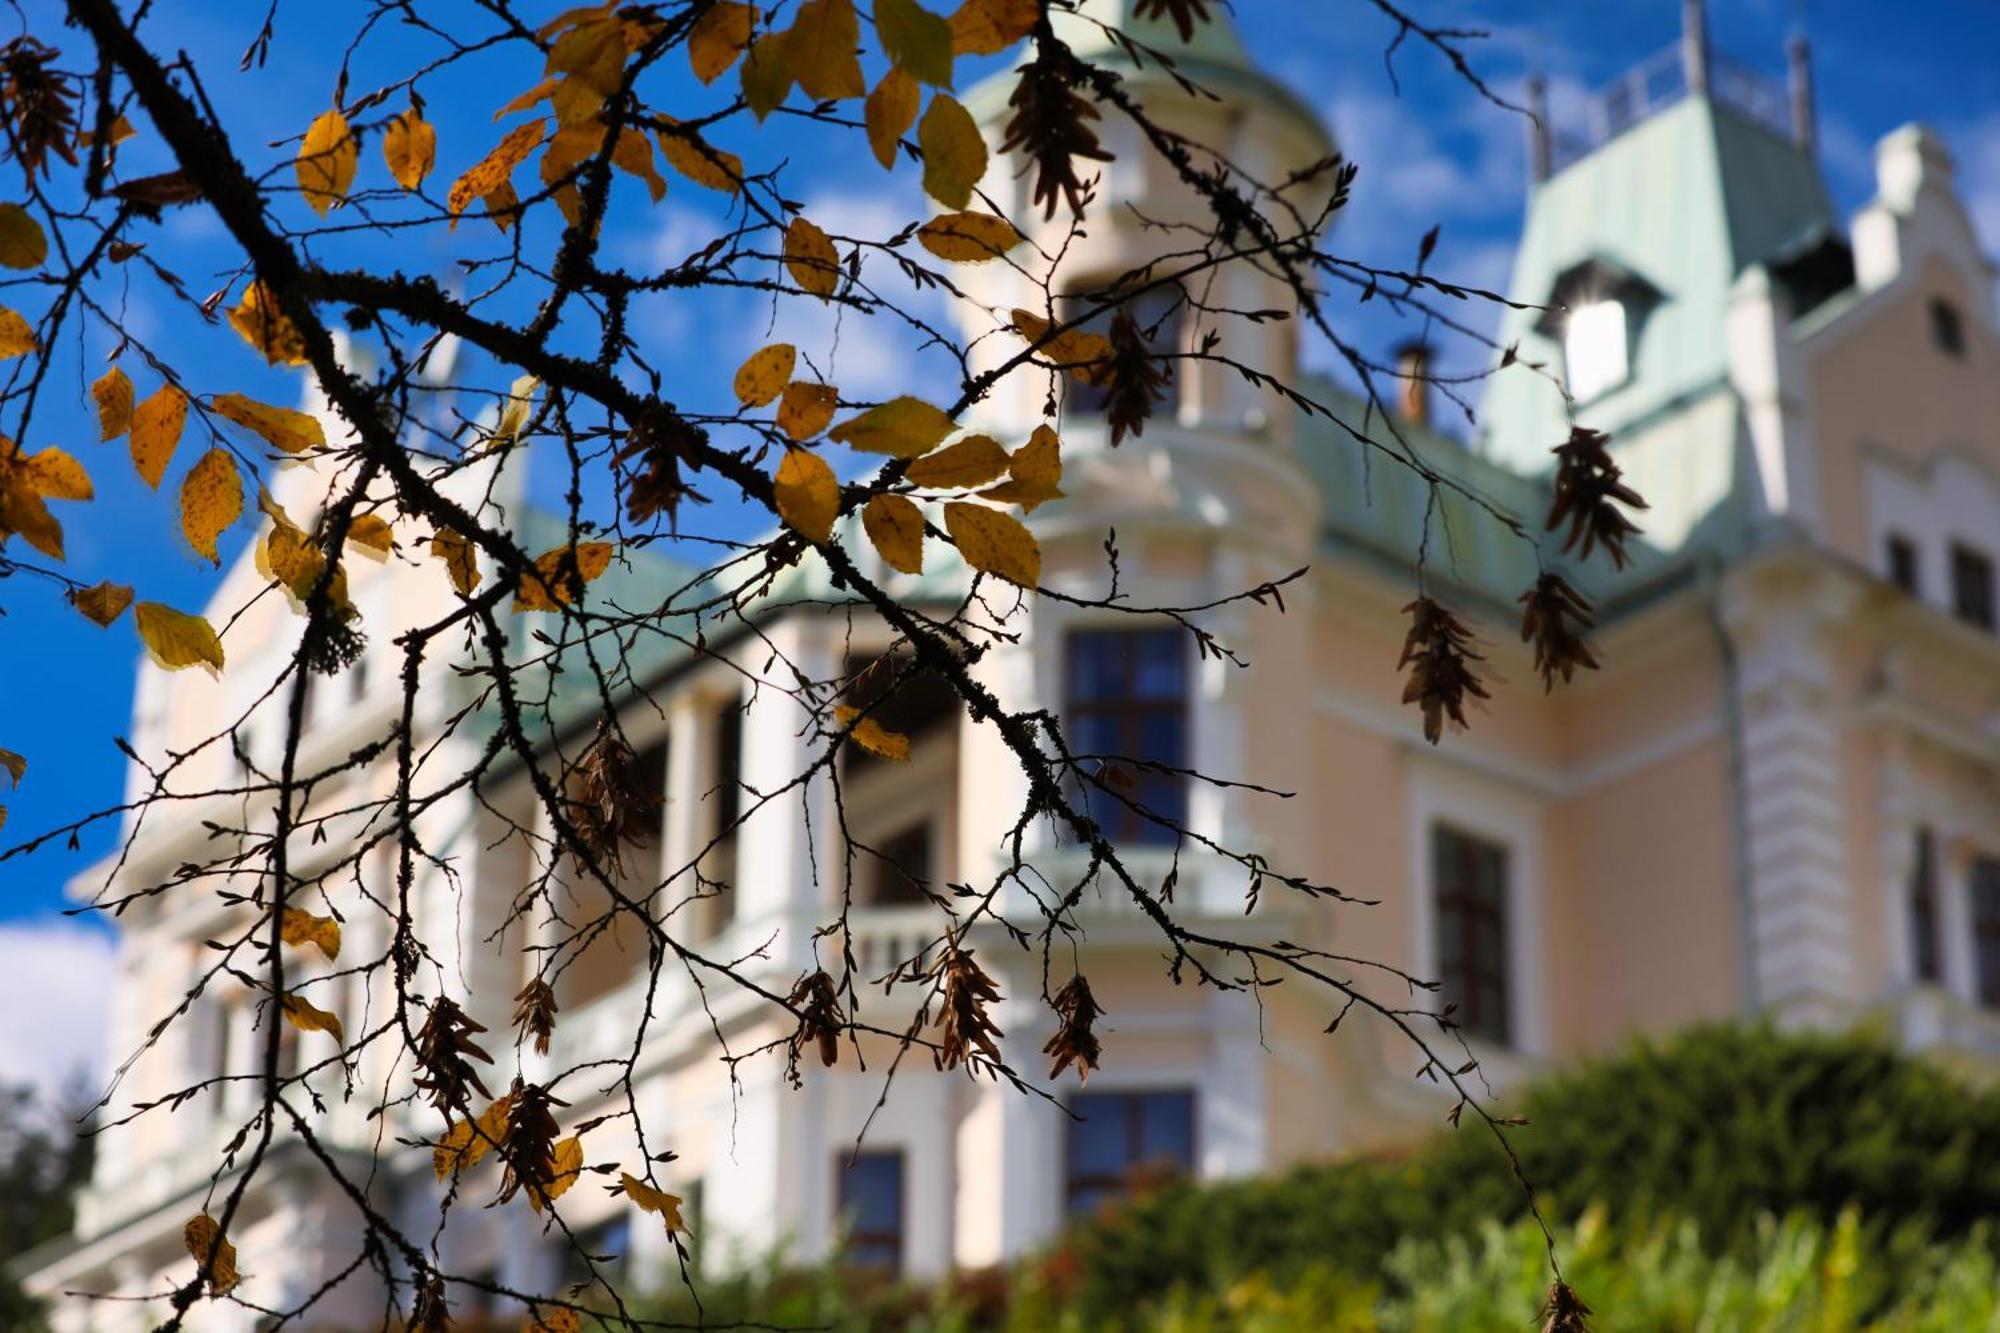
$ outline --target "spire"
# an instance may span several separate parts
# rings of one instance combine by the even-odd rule
[[[1683,0],[1682,60],[1686,84],[1690,95],[1698,97],[1706,95],[1709,84],[1709,47],[1704,0]]]
[[[1538,72],[1527,77],[1525,93],[1527,110],[1529,114],[1527,129],[1528,138],[1530,182],[1536,184],[1547,180],[1551,174],[1553,165],[1552,139],[1548,120],[1547,85],[1545,77]]]
[[[1787,44],[1789,88],[1793,142],[1803,152],[1811,156],[1816,149],[1816,113],[1813,76],[1809,42],[1801,31],[1794,34]]]

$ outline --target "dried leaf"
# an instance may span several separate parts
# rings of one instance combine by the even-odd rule
[[[778,397],[789,381],[796,361],[796,348],[790,343],[777,343],[762,348],[746,360],[736,372],[732,386],[739,402],[745,406],[760,407]]]
[[[923,189],[949,209],[964,210],[971,201],[973,189],[985,173],[988,163],[988,147],[969,113],[953,98],[942,92],[934,94],[918,128],[919,145],[924,157]]]
[[[691,68],[701,83],[708,85],[725,72],[750,45],[757,13],[754,6],[730,0],[718,0],[703,12],[689,30],[686,42]]]
[[[141,640],[155,664],[165,670],[177,670],[204,663],[217,673],[224,667],[224,653],[219,638],[205,619],[180,612],[157,602],[138,603],[134,610],[135,620]]]
[[[1037,427],[1028,442],[1013,454],[1009,461],[1009,480],[980,493],[983,498],[1020,505],[1024,512],[1031,512],[1042,503],[1064,496],[1059,485],[1062,472],[1059,441],[1055,431],[1045,424]]]
[[[904,475],[912,484],[925,487],[960,488],[982,485],[1008,472],[1010,459],[1006,449],[990,436],[979,434],[969,436],[910,464]]]
[[[866,133],[874,155],[885,169],[893,169],[900,140],[915,122],[921,99],[921,87],[903,68],[891,66],[863,104]]]
[[[525,576],[516,591],[514,611],[554,611],[569,603],[578,590],[577,584],[594,581],[609,568],[615,547],[609,542],[581,542],[573,548],[565,546],[549,550],[536,558],[533,573]]]
[[[554,1149],[554,1172],[547,1185],[527,1191],[531,1209],[537,1213],[565,1193],[577,1181],[583,1168],[583,1154],[580,1138],[571,1136],[556,1143]]]
[[[969,502],[948,502],[944,509],[945,527],[970,567],[999,576],[1024,588],[1033,589],[1040,577],[1040,551],[1034,536],[1016,519],[1002,512]]]
[[[348,542],[357,546],[379,559],[387,556],[393,549],[394,541],[392,528],[386,520],[375,514],[359,514],[352,517],[347,534]]]
[[[458,1121],[443,1135],[433,1150],[433,1167],[436,1178],[441,1181],[450,1175],[468,1170],[474,1166],[504,1138],[514,1098],[511,1094],[493,1101],[477,1118]]]
[[[741,189],[744,173],[743,161],[737,154],[714,148],[694,129],[675,129],[679,122],[664,115],[661,119],[670,127],[657,132],[661,151],[674,169],[695,183],[725,193],[735,193]]]
[[[797,215],[788,224],[784,239],[784,262],[794,281],[804,290],[825,300],[833,295],[838,286],[840,275],[838,255],[832,242],[824,232],[802,215]]]
[[[450,529],[442,529],[436,533],[430,546],[431,554],[444,562],[453,585],[462,596],[469,596],[476,589],[482,578],[473,544],[465,537]]]
[[[1027,310],[1016,308],[1011,311],[1011,324],[1018,335],[1031,344],[1039,357],[1069,372],[1072,377],[1087,383],[1096,382],[1115,352],[1111,341],[1102,335],[1078,328],[1057,329],[1050,321]]]
[[[241,304],[229,312],[229,321],[234,329],[272,364],[301,365],[307,360],[303,337],[295,325],[279,308],[275,297],[260,280],[246,288]]]
[[[1040,17],[1040,0],[965,0],[949,20],[955,51],[960,54],[985,55],[997,54],[1030,34]]]
[[[21,204],[0,203],[0,265],[19,270],[29,270],[39,267],[45,262],[48,251],[48,240],[40,225]]]
[[[423,118],[414,106],[395,117],[388,125],[383,144],[385,159],[393,177],[404,190],[415,192],[435,165],[436,143],[436,129]]]
[[[240,517],[243,509],[242,481],[234,459],[223,449],[210,449],[190,470],[183,481],[179,498],[179,515],[183,533],[195,550],[213,563],[220,565],[217,543],[218,536]]]
[[[285,1020],[300,1031],[321,1031],[329,1033],[337,1043],[345,1044],[342,1025],[337,1015],[318,1008],[297,993],[287,993],[281,996],[280,1009]]]
[[[206,1273],[208,1290],[211,1297],[221,1297],[234,1290],[240,1280],[234,1246],[222,1235],[220,1224],[204,1211],[191,1218],[183,1226],[183,1241],[186,1251]]]
[[[831,467],[815,453],[802,448],[788,448],[778,467],[773,488],[773,497],[780,519],[813,543],[824,543],[830,539],[832,526],[839,510],[839,489],[837,479]]]
[[[316,915],[300,909],[287,907],[283,910],[280,921],[280,936],[283,943],[293,947],[302,947],[310,943],[317,948],[328,962],[336,961],[341,948],[341,927],[333,917]]]
[[[859,709],[841,704],[835,708],[836,721],[843,727],[848,727],[851,740],[873,756],[893,762],[906,762],[910,757],[911,749],[909,736],[886,729],[874,717],[861,717]]]
[[[612,164],[646,184],[651,201],[659,203],[667,194],[667,182],[655,166],[652,143],[641,130],[628,127],[620,132],[612,153]],[[670,162],[674,162],[674,154],[669,151],[667,155]],[[712,188],[728,188],[720,185]]]
[[[133,413],[135,397],[133,383],[121,367],[114,365],[92,384],[91,393],[96,406],[100,430],[100,440],[108,442],[129,429]]]
[[[512,173],[542,141],[547,128],[541,119],[526,122],[509,132],[493,150],[455,181],[447,195],[447,208],[455,221],[473,199],[483,199],[508,182]]]
[[[982,262],[1001,257],[1022,239],[1020,233],[1004,218],[984,213],[960,212],[934,218],[919,229],[917,238],[925,248],[942,259],[955,262]]]
[[[837,407],[838,391],[834,385],[795,381],[785,386],[776,416],[776,424],[792,441],[801,442],[811,439],[827,428]]]
[[[901,396],[870,409],[832,429],[829,438],[860,451],[915,459],[928,453],[957,428],[951,418],[941,410],[915,397]]]
[[[343,114],[335,107],[323,113],[314,120],[303,139],[295,165],[298,182],[307,204],[323,218],[336,203],[344,202],[355,176],[358,164],[358,142]]]
[[[687,1228],[680,1211],[682,1199],[678,1196],[654,1188],[626,1173],[621,1173],[620,1189],[640,1210],[661,1216],[667,1232],[685,1232]]]
[[[109,627],[133,601],[134,591],[130,586],[101,582],[91,587],[70,593],[70,601],[80,613],[101,627]]]
[[[901,572],[915,575],[922,572],[923,557],[924,517],[918,505],[899,495],[879,495],[871,499],[863,510],[862,519],[865,532],[884,561]]]
[[[10,308],[0,307],[0,360],[10,359],[31,353],[37,349],[38,342],[32,328],[20,314]]]
[[[135,409],[130,428],[130,450],[136,469],[148,486],[157,490],[182,435],[188,411],[188,398],[176,385],[165,383]]]
[[[318,418],[310,413],[269,405],[236,393],[215,395],[209,404],[210,410],[250,431],[285,453],[298,454],[310,448],[324,447],[326,443],[322,424]]]

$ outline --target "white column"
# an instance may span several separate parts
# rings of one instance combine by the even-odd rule
[[[821,900],[817,885],[830,869],[814,854],[832,816],[830,783],[822,772],[804,786],[786,789],[823,750],[825,742],[812,735],[809,713],[793,695],[800,675],[811,681],[825,681],[832,673],[833,646],[828,626],[795,622],[774,627],[768,641],[776,657],[768,675],[750,693],[742,724],[742,807],[746,816],[738,834],[735,922],[746,936],[762,939],[776,927],[782,931],[770,952],[780,971],[802,969],[810,959],[809,929],[796,928],[810,921]],[[749,650],[760,658],[750,665],[761,669],[764,647]]]
[[[1268,1138],[1265,1072],[1266,1053],[1262,1042],[1255,999],[1245,991],[1217,992],[1209,1000],[1209,1054],[1196,1109],[1197,1174],[1205,1180],[1250,1176],[1267,1168]]]

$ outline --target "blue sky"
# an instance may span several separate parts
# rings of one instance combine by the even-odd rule
[[[1523,197],[1523,126],[1517,118],[1483,103],[1423,46],[1407,42],[1395,59],[1396,87],[1382,60],[1392,29],[1367,0],[1239,0],[1239,21],[1253,54],[1317,108],[1362,170],[1353,206],[1335,231],[1334,248],[1364,260],[1407,265],[1424,228],[1443,224],[1437,271],[1470,284],[1504,287]],[[1714,43],[1726,54],[1781,77],[1785,35],[1802,22],[1815,43],[1825,170],[1839,206],[1849,213],[1870,194],[1872,142],[1909,119],[1935,124],[1958,155],[1962,187],[1991,249],[2000,249],[2000,6],[1981,0],[1906,3],[1739,0],[1713,6]],[[6,847],[119,797],[122,762],[111,738],[126,728],[137,646],[128,621],[102,632],[25,578],[0,587],[0,745],[27,755],[31,766],[0,841]],[[159,496],[146,491],[123,460],[123,444],[97,446],[84,388],[101,368],[109,344],[95,335],[58,353],[51,407],[38,417],[29,445],[63,444],[85,458],[100,486],[93,506],[68,508],[71,571],[138,584],[140,597],[199,607],[217,575],[176,536],[171,498],[178,467]],[[221,3],[161,5],[155,41],[192,52],[213,99],[258,167],[289,169],[290,148],[266,146],[299,133],[332,96],[326,54],[348,38],[349,7],[289,1],[280,5],[277,41],[268,67],[239,74],[237,62],[264,4]],[[1557,108],[1677,39],[1679,0],[1579,0],[1556,6],[1513,0],[1407,0],[1408,7],[1439,22],[1492,29],[1489,40],[1467,44],[1480,71],[1511,94],[1531,68],[1553,79]],[[808,139],[778,119],[757,134],[723,142],[760,160],[787,155],[786,192],[823,223],[885,236],[923,211],[909,172],[881,176],[858,143]],[[772,310],[746,295],[642,309],[636,323],[671,380],[714,381],[765,339]],[[209,391],[235,389],[281,403],[296,398],[296,384],[251,362],[229,332],[207,327],[134,274],[127,313],[144,336],[219,368]],[[481,66],[424,88],[440,137],[439,176],[447,182],[496,138],[489,110],[537,75],[516,57],[510,71]],[[723,200],[677,179],[662,211],[626,210],[614,215],[609,244],[638,263],[698,248],[724,222]],[[109,826],[0,867],[0,919],[19,933],[60,906],[60,885],[110,847]],[[199,207],[173,212],[152,244],[198,298],[221,284],[234,259],[212,217]],[[343,257],[442,275],[465,254],[495,252],[486,223],[482,235],[351,242]],[[849,393],[917,391],[911,362],[894,347],[851,334],[840,342],[833,376]],[[402,71],[424,41],[385,29],[356,56],[355,89]],[[1386,349],[1396,332],[1378,305],[1358,312],[1350,335],[1370,350]],[[20,1013],[4,992],[23,981],[0,937],[0,1011]],[[144,132],[128,146],[127,172],[161,169]],[[363,181],[383,176],[377,142],[364,145]],[[249,539],[247,522],[224,540],[225,561]],[[45,26],[58,45],[81,46],[76,34]],[[0,1074],[14,1062],[0,1045]]]

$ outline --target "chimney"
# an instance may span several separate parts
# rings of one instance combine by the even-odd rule
[[[1531,185],[1547,180],[1552,173],[1552,144],[1548,116],[1546,79],[1540,73],[1529,75],[1525,89],[1526,107],[1529,114],[1528,129],[1528,156]]]
[[[1427,343],[1419,338],[1402,343],[1396,350],[1398,375],[1401,382],[1399,405],[1399,413],[1408,424],[1427,427],[1430,423],[1430,386],[1428,380],[1431,368],[1431,354]]]
[[[1809,43],[1803,32],[1792,36],[1787,45],[1788,63],[1788,85],[1791,109],[1792,134],[1795,145],[1808,156],[1816,151],[1816,115],[1813,76]]]
[[[1688,91],[1691,96],[1705,96],[1708,88],[1709,45],[1703,0],[1683,0],[1682,62]]]

